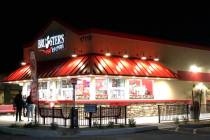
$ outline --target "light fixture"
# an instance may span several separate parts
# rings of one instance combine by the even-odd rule
[[[142,56],[141,58],[142,60],[146,60],[148,58],[146,56]]]
[[[195,73],[200,72],[201,72],[201,67],[199,67],[195,65],[191,65],[190,67],[190,71]]]
[[[26,65],[26,62],[21,62],[21,65],[24,66]]]
[[[196,83],[195,89],[198,90],[206,90],[208,88],[201,82],[197,84]]]
[[[153,59],[155,60],[153,61],[159,61],[159,58],[157,57]]]
[[[144,54],[144,53],[143,51],[141,58],[141,60],[146,60],[147,58]]]
[[[77,54],[73,53],[75,54],[72,54],[72,57],[75,57],[73,58],[77,57]]]
[[[124,58],[128,58],[129,57],[128,54],[124,54],[123,57]]]
[[[109,52],[105,53],[105,56],[111,56],[111,54],[112,53]]]
[[[58,80],[63,79],[61,77],[57,77]]]
[[[76,56],[77,58],[76,50],[74,48],[71,56],[75,58]]]

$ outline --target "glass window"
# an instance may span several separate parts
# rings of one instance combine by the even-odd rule
[[[39,87],[38,85],[39,89],[47,89],[47,82],[39,82]]]
[[[62,88],[72,88],[72,84],[71,84],[66,80],[62,80],[62,82],[61,80]]]
[[[112,79],[110,80],[111,84],[110,95],[110,99],[125,99],[125,79]]]
[[[108,99],[108,93],[107,88],[108,90],[107,86],[108,88],[108,80],[106,79],[96,79],[95,84],[96,82],[96,97],[94,98],[99,99]]]
[[[56,89],[59,89],[59,83],[60,85],[59,81],[56,81]]]
[[[132,99],[152,99],[154,98],[153,93],[153,82],[152,80],[138,79],[129,79],[129,98]]]
[[[90,98],[90,78],[85,78],[83,79],[79,79],[77,80],[76,89],[76,99],[81,99],[81,100],[85,99],[85,100]]]
[[[27,91],[30,91],[31,89],[31,85],[29,84],[27,84]]]
[[[112,82],[112,87],[124,87],[125,85],[125,80],[123,79],[113,79],[111,80]]]

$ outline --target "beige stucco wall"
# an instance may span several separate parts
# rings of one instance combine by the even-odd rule
[[[155,80],[154,83],[154,99],[159,100],[191,100],[192,96],[193,83],[194,84],[196,84],[196,82],[187,81],[171,80]],[[206,99],[210,100],[210,95],[208,90],[206,96]],[[210,84],[208,83],[202,83],[208,88],[210,88]]]
[[[144,41],[135,39],[131,39],[113,36],[109,35],[105,35],[96,33],[93,33],[92,36],[93,47],[93,51],[97,52],[98,53],[103,53],[108,50],[114,55],[118,55],[122,56],[126,51],[131,57],[139,57],[143,54],[149,58],[150,56],[153,58],[157,56],[160,58],[160,62],[164,64],[176,72],[178,70],[183,70],[188,71],[190,66],[194,64],[198,66],[202,67],[202,72],[210,72],[210,51],[193,48],[189,48],[186,44],[186,46],[180,46],[168,44],[154,42],[148,41]]]

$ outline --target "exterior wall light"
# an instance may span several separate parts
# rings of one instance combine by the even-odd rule
[[[201,70],[202,68],[195,65],[191,65],[190,67],[190,71],[195,73],[200,72],[201,72]]]
[[[75,54],[72,54],[72,57],[75,57],[73,58],[77,57],[77,54],[73,53]]]
[[[142,60],[146,60],[148,58],[146,56],[142,56],[141,58]]]
[[[124,54],[123,57],[124,58],[128,58],[129,57],[128,54]]]
[[[159,58],[155,57],[157,58],[154,58],[154,61],[159,61]]]
[[[26,62],[21,62],[21,65],[24,66],[26,65]]]
[[[109,52],[105,53],[105,56],[111,56],[111,54],[112,53]]]

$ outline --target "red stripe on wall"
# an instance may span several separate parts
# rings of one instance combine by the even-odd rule
[[[79,104],[102,104],[117,105],[127,105],[135,103],[189,103],[192,101],[190,100],[77,100],[76,103]],[[59,103],[73,103],[73,101],[71,100],[67,100],[51,101],[47,101],[43,100],[39,102],[42,103],[52,103],[50,102]]]
[[[206,82],[210,82],[210,73],[204,73],[198,72],[194,73],[196,72],[182,71],[178,71],[178,78],[179,80],[192,81]]]

